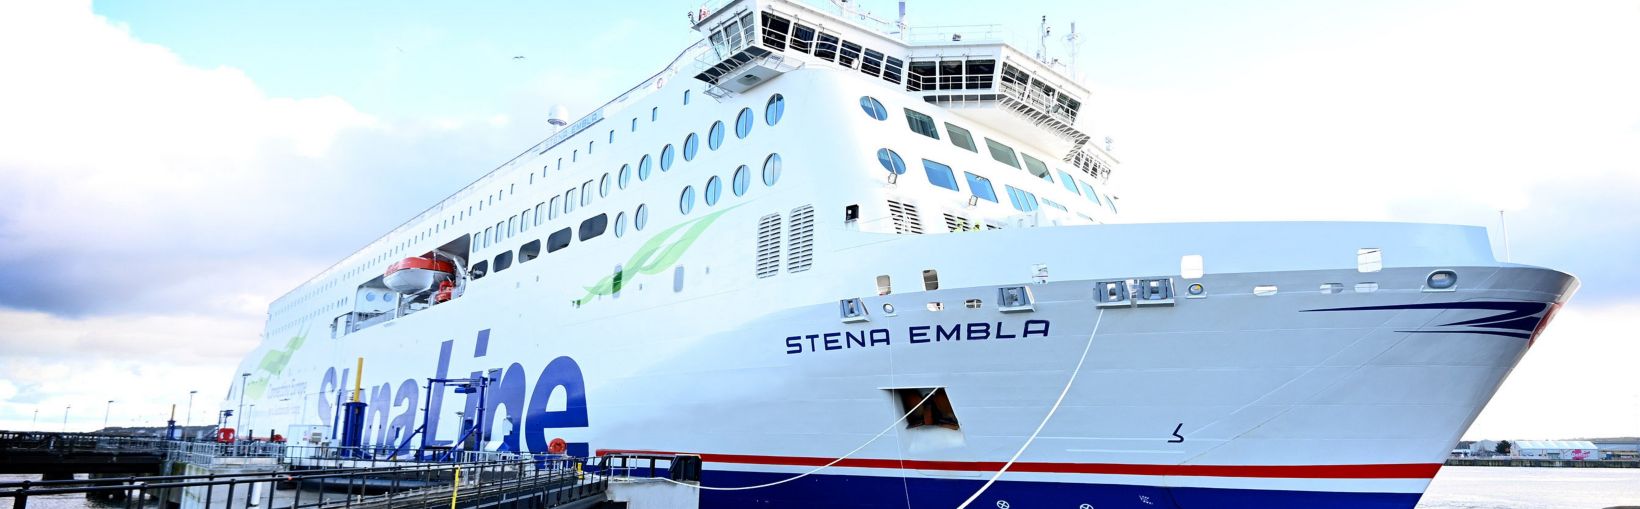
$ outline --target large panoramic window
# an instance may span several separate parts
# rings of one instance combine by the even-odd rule
[[[995,160],[1016,168],[1021,168],[1017,159],[1015,151],[1010,147],[990,139],[985,138],[991,156]]]
[[[948,166],[944,164],[924,159],[923,164],[929,182],[934,185],[955,191],[959,189],[952,169]]]
[[[910,130],[937,140],[940,138],[935,123],[932,118],[925,114],[909,109],[904,109]]]
[[[994,203],[999,202],[989,179],[965,171],[966,178],[973,196],[990,201]]]

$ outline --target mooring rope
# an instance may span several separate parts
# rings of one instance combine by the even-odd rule
[[[965,509],[988,489],[1006,472],[1011,468],[1022,454],[1034,441],[1061,405],[1077,377],[1084,363],[1102,321],[1104,309],[1101,309],[1079,360],[1058,397],[1053,405],[1033,432],[1022,445],[1004,465],[983,485],[966,500],[956,508]]]
[[[665,481],[708,491],[736,491],[756,489],[770,487],[797,480],[833,466],[863,449],[870,444],[898,426],[925,403],[933,398],[934,393],[945,389],[940,387],[935,392],[931,392],[905,413],[871,438],[852,450],[824,465],[820,466],[796,476],[778,481],[754,486],[734,487],[711,487],[681,482],[666,478],[659,478]]]

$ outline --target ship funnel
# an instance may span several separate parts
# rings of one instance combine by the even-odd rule
[[[569,113],[566,107],[560,103],[549,107],[548,117],[548,123],[553,127],[553,131],[556,132],[564,128],[569,122]]]

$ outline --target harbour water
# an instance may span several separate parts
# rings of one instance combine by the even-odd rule
[[[1417,509],[1598,509],[1620,506],[1640,506],[1640,469],[1537,468],[1515,467],[1445,467],[1439,473]],[[31,500],[29,506],[53,509],[92,509],[125,507],[124,502],[103,502],[87,501],[83,496],[74,495]],[[0,482],[8,482],[35,479],[39,476],[0,475]],[[305,500],[318,500],[312,493],[303,496]]]

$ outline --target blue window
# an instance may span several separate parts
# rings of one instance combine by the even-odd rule
[[[708,180],[704,190],[704,201],[709,206],[715,205],[719,200],[721,193],[721,178],[714,176]]]
[[[627,219],[625,212],[619,212],[615,220],[614,227],[614,232],[617,237],[623,237],[626,229]]]
[[[633,226],[636,231],[641,231],[647,225],[647,206],[643,204],[640,204],[634,213],[633,220]]]
[[[640,182],[648,179],[652,171],[652,164],[650,156],[644,155],[641,159],[638,165],[637,174]]]
[[[1041,198],[1041,203],[1046,206],[1054,208],[1063,212],[1069,212],[1067,208],[1063,205],[1051,200],[1047,198]]]
[[[780,154],[771,154],[765,161],[762,172],[762,178],[766,186],[772,186],[780,179],[783,163]]]
[[[999,200],[994,192],[994,188],[988,179],[968,172],[964,172],[973,196],[995,203]]]
[[[599,181],[599,197],[602,198],[608,196],[612,189],[613,180],[610,174],[605,173]]]
[[[669,170],[673,163],[675,150],[671,144],[666,144],[660,154],[660,169],[664,172]]]
[[[1101,205],[1097,192],[1088,184],[1085,182],[1079,182],[1081,188],[1083,192],[1083,196],[1087,198],[1096,205]]]
[[[721,147],[724,137],[725,128],[723,123],[721,121],[717,121],[710,127],[708,143],[711,150],[716,150]]]
[[[741,165],[735,172],[732,179],[732,189],[735,196],[743,196],[749,188],[749,168],[745,165]]]
[[[691,90],[687,89],[683,92],[682,105],[688,105],[690,101],[691,97]]]
[[[636,131],[638,119],[635,117],[631,119],[631,125],[630,129],[631,133]]]
[[[944,164],[924,159],[923,163],[927,177],[931,184],[955,191],[959,189],[952,169],[948,166]]]
[[[617,180],[617,186],[621,189],[626,189],[630,183],[631,175],[631,165],[623,165],[618,173]]]
[[[751,108],[743,108],[737,118],[736,125],[736,130],[737,138],[742,139],[746,138],[749,134],[753,126],[755,121]]]
[[[1018,189],[1010,185],[1006,185],[1005,187],[1014,208],[1021,211],[1028,212],[1034,211],[1039,208],[1037,199],[1032,193]]]
[[[1008,146],[987,138],[985,140],[987,144],[990,155],[995,160],[1016,168],[1020,168],[1014,149]]]
[[[1020,153],[1023,159],[1027,170],[1032,174],[1047,181],[1052,182],[1050,172],[1046,165],[1041,161],[1027,154]]]
[[[698,136],[692,132],[685,139],[683,147],[683,156],[686,161],[692,161],[698,150]]]
[[[1114,200],[1107,195],[1105,195],[1105,199],[1106,203],[1110,209],[1114,213],[1118,213],[1118,211]]]
[[[1060,179],[1060,183],[1073,194],[1079,195],[1080,194],[1078,190],[1077,185],[1073,178],[1063,170],[1059,170],[1058,172]]]
[[[783,116],[784,104],[784,100],[782,94],[774,94],[769,100],[766,106],[765,115],[766,122],[769,126],[773,126],[777,124]]]
[[[656,107],[652,107],[651,116],[651,121],[658,121],[658,106]]]
[[[877,156],[880,163],[890,172],[897,175],[906,173],[906,166],[901,156],[889,149],[883,148],[878,151]]]
[[[887,111],[880,101],[870,96],[862,96],[860,99],[860,104],[863,110],[871,117],[877,120],[882,121],[886,120],[887,116]]]
[[[686,186],[681,193],[679,201],[679,210],[684,215],[688,215],[692,210],[695,204],[695,192],[692,186]]]

